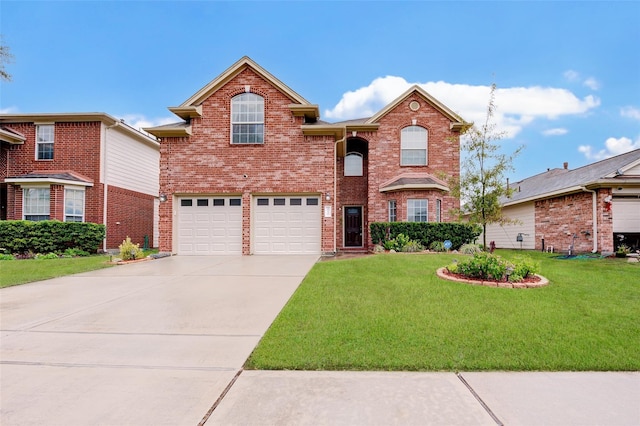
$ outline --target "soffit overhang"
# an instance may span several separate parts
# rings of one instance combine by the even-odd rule
[[[380,185],[379,191],[383,193],[411,190],[437,190],[445,192],[450,192],[450,189],[445,182],[442,181],[429,174],[406,174],[395,177]]]
[[[12,130],[0,128],[0,141],[5,142],[12,145],[17,145],[22,144],[26,141],[26,137],[20,133]]]
[[[32,172],[24,175],[13,177],[8,177],[3,180],[7,183],[18,184],[22,186],[31,185],[58,184],[59,185],[70,185],[92,187],[94,184],[92,180],[76,173],[67,171],[57,172]]]

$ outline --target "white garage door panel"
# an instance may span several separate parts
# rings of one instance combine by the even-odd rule
[[[614,198],[612,203],[613,223],[613,232],[620,233],[626,233],[631,232],[635,233],[640,232],[640,200],[634,199]]]
[[[178,198],[178,254],[185,255],[208,255],[231,254],[241,254],[242,248],[241,236],[242,218],[242,209],[239,197],[223,197],[193,196]],[[230,205],[231,198],[235,200],[235,205]]]
[[[319,254],[321,250],[321,211],[319,196],[312,196],[298,195],[296,196],[263,196],[255,197],[253,202],[254,218],[253,240],[254,253],[259,254]]]

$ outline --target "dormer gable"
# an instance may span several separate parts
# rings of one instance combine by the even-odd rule
[[[473,124],[467,122],[445,105],[439,101],[418,85],[414,85],[365,122],[365,124],[377,124],[386,115],[413,94],[416,94],[450,121],[450,129],[457,132],[462,132]],[[415,109],[419,108],[418,104]],[[413,108],[411,104],[409,108]]]

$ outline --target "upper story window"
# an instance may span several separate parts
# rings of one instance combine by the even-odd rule
[[[243,93],[232,98],[231,103],[231,121],[232,133],[231,140],[232,144],[264,144],[264,98],[258,95],[251,93]]]
[[[65,188],[65,214],[64,218],[65,222],[84,222],[85,189],[79,189]]]
[[[363,176],[363,158],[362,154],[356,152],[352,152],[345,155],[344,166],[344,176]]]
[[[49,220],[50,216],[50,188],[23,188],[23,216],[25,220],[38,221],[45,220]]]
[[[427,209],[427,199],[408,199],[407,202],[407,221],[412,222],[428,222]]]
[[[409,126],[402,129],[401,134],[401,166],[422,166],[427,165],[427,150],[428,134],[425,128],[417,126]]]
[[[442,218],[441,214],[442,206],[442,201],[439,199],[437,199],[436,202],[436,222],[441,222]]]
[[[49,124],[47,125],[37,125],[36,130],[36,160],[52,160],[54,151],[54,125]]]

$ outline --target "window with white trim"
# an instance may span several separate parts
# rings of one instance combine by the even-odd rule
[[[231,141],[232,144],[264,144],[264,98],[258,95],[251,93],[242,93],[232,98],[231,103],[231,126],[232,130]]]
[[[351,152],[346,155],[344,161],[344,176],[363,176],[363,158],[362,154],[355,152]]]
[[[44,187],[42,188],[23,188],[23,214],[24,220],[38,221],[50,219],[50,187]]]
[[[391,222],[396,222],[397,220],[397,209],[396,200],[390,200],[388,203],[388,221]]]
[[[412,222],[427,222],[428,220],[427,209],[428,203],[426,199],[408,199],[407,202],[407,221]]]
[[[402,129],[401,134],[401,166],[420,166],[427,165],[427,150],[428,134],[425,128],[418,126],[409,126]]]
[[[441,222],[441,217],[442,201],[439,199],[437,199],[436,202],[436,222]]]
[[[84,222],[85,189],[65,188],[65,211],[64,222]]]
[[[36,125],[36,160],[52,160],[54,152],[54,125],[50,124],[45,125]]]

